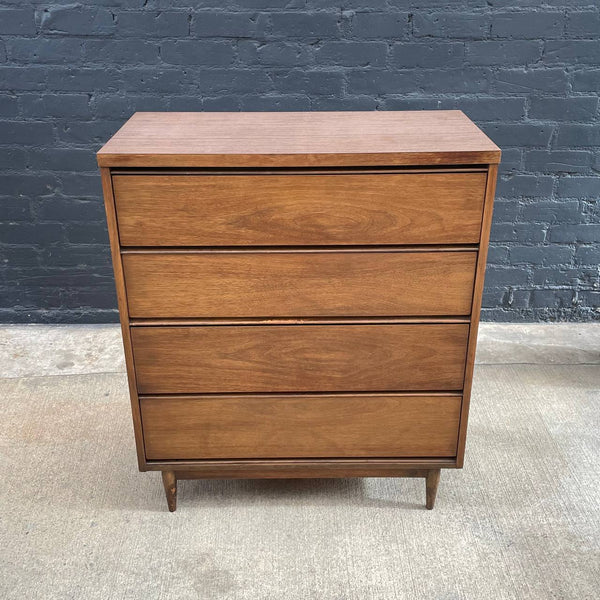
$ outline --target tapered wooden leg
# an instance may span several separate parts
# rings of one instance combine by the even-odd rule
[[[426,507],[429,511],[434,508],[435,501],[437,493],[438,486],[440,478],[440,469],[432,469],[428,471],[426,477]]]
[[[168,506],[170,512],[174,512],[176,510],[177,496],[177,480],[176,475],[174,471],[162,471],[162,478]]]

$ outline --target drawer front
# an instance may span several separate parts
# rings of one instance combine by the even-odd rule
[[[344,324],[338,325],[132,327],[131,332],[138,390],[140,394],[179,393],[374,391],[429,390],[460,390],[463,386],[468,324],[374,324],[364,325]]]
[[[470,314],[477,252],[344,252],[254,253],[193,252],[176,254],[136,253],[123,255],[123,261],[130,316],[134,318],[239,317],[385,316],[440,315],[465,315]]]
[[[123,246],[232,246],[257,245],[428,244],[479,243],[486,175],[480,172],[457,173],[388,174],[188,175],[114,175],[113,182],[120,240]]]
[[[243,458],[355,457],[447,457],[456,455],[461,397],[456,395],[412,396],[396,395],[313,395],[309,396],[157,397],[140,399],[146,456],[149,460]]]

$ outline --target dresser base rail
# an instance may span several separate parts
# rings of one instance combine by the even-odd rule
[[[169,511],[174,512],[176,508],[177,494],[177,481],[209,478],[218,479],[229,479],[252,478],[263,479],[286,478],[335,478],[358,477],[385,477],[424,478],[426,482],[426,508],[430,510],[434,507],[440,476],[441,468],[408,468],[382,464],[382,461],[371,461],[371,465],[361,465],[351,461],[340,461],[336,465],[332,460],[327,464],[319,464],[319,461],[296,461],[295,469],[289,461],[270,461],[270,465],[276,462],[288,463],[280,466],[280,470],[269,466],[250,465],[246,462],[245,468],[241,466],[232,469],[233,464],[217,466],[215,461],[206,461],[212,464],[202,469],[180,470],[162,470],[161,474]]]

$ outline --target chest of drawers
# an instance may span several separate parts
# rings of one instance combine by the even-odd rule
[[[441,468],[459,468],[463,466],[472,375],[499,149],[459,111],[320,113],[136,113],[97,154],[102,177],[124,343],[139,469],[161,471],[170,510],[175,510],[178,478],[232,478],[413,476],[426,478],[427,508],[433,508]]]

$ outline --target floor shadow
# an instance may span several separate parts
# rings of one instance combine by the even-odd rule
[[[217,479],[187,480],[180,483],[179,501],[182,506],[214,507],[239,503],[245,504],[270,503],[276,505],[337,506],[341,505],[354,506],[358,508],[373,507],[387,507],[413,509],[424,509],[425,491],[425,483],[422,479],[423,504],[392,498],[377,498],[369,495],[368,479],[362,478],[329,479],[325,478],[305,478],[301,479],[241,479],[225,480]],[[407,495],[414,495],[410,489]],[[398,497],[403,493],[399,488]]]

